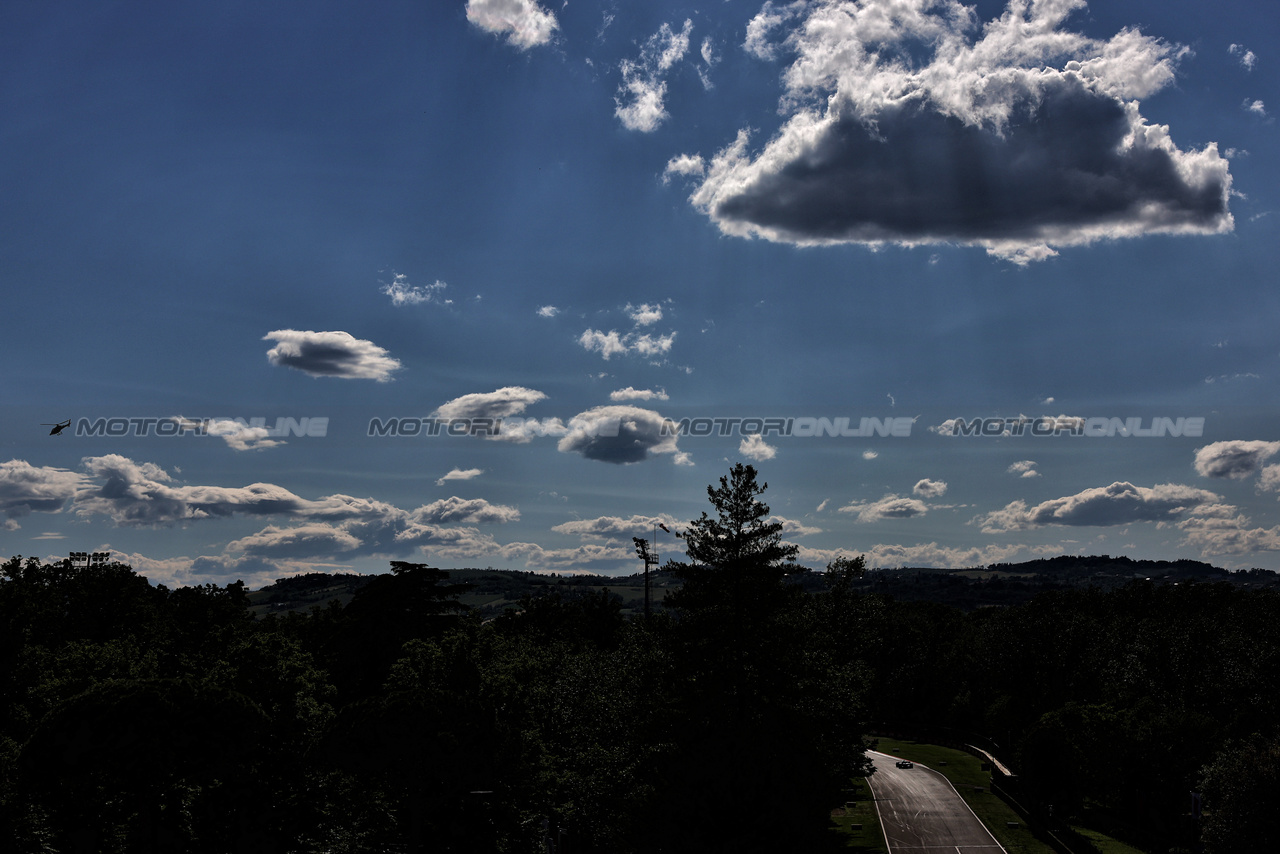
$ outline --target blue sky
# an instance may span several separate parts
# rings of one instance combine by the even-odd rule
[[[631,537],[651,536],[659,520],[676,530],[707,508],[706,489],[736,462],[752,462],[769,485],[766,500],[815,569],[840,554],[865,554],[873,566],[973,565],[1064,553],[1200,559],[1231,568],[1280,566],[1280,310],[1274,65],[1280,42],[1270,7],[1255,2],[437,2],[9,5],[0,10],[0,285],[7,333],[0,344],[0,553],[62,557],[70,551],[109,551],[161,584],[226,583],[237,578],[256,583],[303,571],[382,571],[392,558],[438,565],[629,573],[639,568]],[[657,551],[678,557],[678,541],[657,530]]]

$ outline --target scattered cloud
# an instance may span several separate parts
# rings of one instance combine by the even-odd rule
[[[455,398],[441,405],[432,413],[433,417],[442,419],[489,418],[500,418],[518,415],[524,412],[528,406],[546,399],[547,395],[540,391],[518,386],[508,386],[486,393],[472,393]]]
[[[548,43],[559,26],[554,14],[544,9],[534,0],[468,0],[466,11],[467,18],[473,25],[496,35],[504,35],[509,43],[522,50]]]
[[[1238,58],[1242,66],[1247,70],[1252,71],[1256,63],[1257,58],[1253,51],[1249,50],[1238,44],[1231,44],[1228,49],[1230,54]]]
[[[636,306],[627,304],[625,311],[635,324],[637,326],[651,325],[661,320],[663,316],[662,306],[658,304],[646,304]]]
[[[643,462],[652,454],[677,454],[676,464],[689,464],[688,456],[680,456],[677,445],[676,425],[656,412],[638,407],[622,405],[597,407],[574,416],[569,422],[567,434],[558,443],[559,451],[578,453],[588,459],[619,464]]]
[[[23,460],[12,459],[0,464],[0,512],[9,520],[25,516],[33,512],[52,513],[60,512],[69,500],[85,485],[85,475],[65,469],[53,467],[36,467]]]
[[[433,302],[448,305],[453,301],[442,298],[442,293],[447,287],[446,283],[438,280],[431,285],[421,286],[411,286],[405,274],[395,273],[391,283],[384,283],[381,292],[389,296],[395,306],[413,305]]]
[[[1260,100],[1252,100],[1246,99],[1243,103],[1242,107],[1247,111],[1262,117],[1266,117],[1267,113],[1265,107],[1264,102]]]
[[[777,452],[776,448],[767,444],[759,433],[749,435],[741,440],[739,447],[739,454],[755,461],[760,461],[772,459],[776,456]]]
[[[1007,469],[1008,473],[1015,474],[1022,478],[1030,478],[1039,477],[1040,473],[1035,468],[1037,462],[1030,460],[1023,460],[1012,463]]]
[[[876,459],[880,454],[876,451],[867,449],[863,451],[861,455],[862,459],[869,461]]]
[[[493,504],[483,499],[463,499],[456,496],[451,496],[420,507],[408,514],[410,521],[415,524],[431,524],[464,523],[470,524],[505,523],[516,521],[521,517],[518,509],[507,505]]]
[[[1076,494],[1046,501],[1032,507],[1020,500],[1010,503],[1004,508],[979,517],[976,521],[984,533],[997,533],[1038,528],[1049,525],[1107,527],[1139,522],[1177,521],[1198,507],[1219,502],[1221,497],[1207,490],[1176,484],[1162,484],[1151,487],[1140,487],[1127,482],[1117,482],[1105,487],[1087,489]]]
[[[625,128],[648,133],[656,130],[668,117],[664,103],[667,85],[665,78],[674,64],[682,59],[688,50],[692,26],[691,20],[686,20],[681,31],[677,33],[666,23],[644,43],[637,61],[623,60],[620,65],[622,80],[615,102],[615,113]]]
[[[505,545],[500,548],[499,555],[509,560],[523,560],[529,566],[547,569],[559,569],[577,567],[589,567],[622,562],[638,562],[632,543],[628,541],[625,545],[614,543],[586,543],[572,548],[560,549],[549,549],[535,543],[519,542]]]
[[[401,363],[388,355],[388,351],[368,341],[355,338],[345,331],[326,331],[320,332],[285,329],[270,332],[261,340],[273,340],[279,342],[267,354],[268,360],[274,365],[297,369],[314,377],[333,377],[347,379],[372,379],[382,382],[391,381],[392,373],[401,367]]]
[[[858,522],[865,523],[881,521],[887,519],[904,519],[924,515],[928,510],[927,505],[920,499],[901,497],[891,494],[873,503],[852,503],[839,508],[839,512],[855,515]]]
[[[542,436],[563,436],[567,430],[559,418],[540,419],[520,417],[527,407],[547,398],[545,394],[539,391],[519,386],[508,386],[486,393],[473,393],[453,399],[440,406],[432,413],[432,417],[446,420],[465,419],[477,420],[488,419],[495,429],[476,433],[489,440],[522,444]]]
[[[715,87],[710,77],[710,70],[718,63],[720,58],[716,55],[714,46],[710,37],[705,37],[701,43],[700,54],[703,61],[703,66],[698,67],[697,72],[704,88],[709,91]]]
[[[705,175],[706,165],[704,159],[697,155],[682,154],[670,159],[663,170],[662,179],[664,184],[668,184],[673,176],[700,178]]]
[[[913,494],[925,498],[935,498],[942,497],[946,492],[948,488],[948,483],[941,481],[937,481],[925,478],[918,481],[913,488]]]
[[[1231,231],[1234,222],[1227,209],[1232,177],[1214,142],[1195,152],[1178,149],[1165,126],[1148,124],[1139,111],[1139,99],[1168,86],[1186,49],[1126,28],[1108,40],[1090,39],[1066,27],[1065,19],[1084,2],[1010,2],[1003,15],[979,28],[974,11],[955,0],[815,0],[780,8],[767,4],[748,27],[745,49],[766,61],[788,54],[781,108],[788,117],[778,134],[754,152],[747,129],[715,155],[690,200],[726,234],[804,245],[844,243],[921,245],[945,242],[972,245],[1021,265],[1053,256],[1056,248],[1154,233],[1210,234]]]
[[[224,419],[212,419],[204,425],[205,434],[222,438],[228,446],[238,451],[260,450],[286,444],[278,439],[271,438],[271,432],[268,428],[251,426],[236,420]],[[189,424],[189,420],[180,416],[172,419],[180,424]]]
[[[478,468],[462,469],[454,468],[436,481],[436,486],[442,486],[448,481],[473,479],[483,474],[483,470]]]
[[[1186,537],[1185,544],[1199,549],[1204,556],[1244,554],[1272,551],[1280,551],[1280,526],[1268,528],[1252,527],[1250,519],[1231,505],[1208,505],[1189,512],[1188,518],[1176,524]]]
[[[664,525],[669,529],[677,525],[677,521],[674,517],[666,515],[650,516],[634,515],[629,517],[604,516],[585,520],[575,520],[553,526],[553,531],[585,538],[603,538],[620,537],[629,538],[645,532],[652,534],[652,529],[659,525]]]
[[[665,401],[669,399],[669,395],[662,389],[655,390],[643,389],[638,389],[628,386],[627,388],[616,390],[610,393],[610,400],[614,402],[619,402],[631,400],[658,400]]]
[[[578,343],[589,352],[599,352],[605,360],[609,360],[612,356],[632,353],[645,357],[664,356],[670,352],[676,336],[675,331],[667,335],[654,336],[647,334],[628,333],[624,335],[613,329],[606,333],[593,329],[587,329],[579,336]]]
[[[1261,471],[1265,461],[1280,451],[1280,442],[1234,440],[1216,442],[1198,449],[1195,454],[1194,463],[1196,472],[1204,477],[1217,478],[1243,479]]]
[[[822,533],[823,529],[818,527],[806,525],[799,521],[779,516],[772,516],[768,521],[772,523],[778,523],[782,525],[782,534],[785,536],[808,536]]]
[[[538,316],[545,318],[552,318],[556,316],[560,313],[560,309],[552,305],[544,305],[537,310]]]

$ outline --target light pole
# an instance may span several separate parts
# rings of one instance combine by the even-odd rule
[[[644,563],[644,615],[646,626],[650,620],[650,581],[649,570],[651,565],[656,565],[658,561],[657,555],[651,555],[649,551],[649,541],[643,538],[633,537],[637,553]]]

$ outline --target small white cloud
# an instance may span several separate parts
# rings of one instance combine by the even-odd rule
[[[388,351],[366,340],[357,339],[345,331],[305,331],[286,329],[271,331],[261,339],[279,342],[266,355],[272,364],[296,369],[315,377],[333,377],[347,379],[373,379],[380,382],[391,381],[392,373],[401,367],[401,363],[388,355]]]
[[[483,470],[478,468],[465,469],[454,468],[436,481],[436,486],[443,486],[447,481],[462,480],[469,480],[477,477],[483,473]]]
[[[593,329],[587,329],[579,337],[579,344],[589,352],[598,351],[605,360],[609,360],[612,356],[624,354],[628,351],[628,345],[624,343],[621,335],[613,329],[607,333]]]
[[[664,336],[655,336],[648,334],[639,335],[633,332],[623,335],[613,329],[606,333],[595,329],[587,329],[579,336],[578,343],[589,352],[599,352],[606,361],[613,356],[634,353],[644,357],[664,356],[670,352],[676,336],[674,332]]]
[[[468,0],[466,11],[467,18],[473,25],[496,35],[505,35],[509,43],[521,49],[526,49],[549,42],[558,24],[554,14],[540,7],[536,0]]]
[[[237,451],[258,450],[274,447],[286,443],[270,438],[272,432],[265,427],[254,427],[236,420],[224,419],[212,419],[204,425],[205,434],[223,438],[227,445]],[[173,419],[180,424],[189,423],[188,419],[179,416]]]
[[[560,313],[560,309],[552,305],[546,305],[539,308],[537,312],[538,316],[545,318],[552,318],[556,316]]]
[[[665,401],[669,399],[669,395],[664,390],[636,389],[629,386],[626,388],[613,391],[610,395],[610,400],[614,402],[621,402],[631,400],[660,400]]]
[[[706,166],[704,159],[699,155],[681,154],[669,160],[663,172],[662,179],[664,184],[669,183],[673,176],[695,177],[700,178],[705,174]]]
[[[406,275],[397,273],[391,283],[384,283],[381,292],[389,296],[395,306],[413,305],[433,302],[446,304],[451,304],[451,300],[442,299],[441,293],[448,287],[446,283],[438,280],[431,285],[421,286],[414,286],[409,283]]]
[[[522,387],[510,386],[497,389],[493,392],[467,394],[451,400],[434,410],[433,417],[448,419],[496,417],[504,417],[517,415],[523,412],[527,406],[545,399],[546,395],[539,391]]]
[[[768,521],[772,523],[780,523],[782,526],[782,534],[785,536],[808,536],[822,533],[823,529],[813,526],[806,525],[799,521],[779,516],[772,516]]]
[[[861,455],[864,460],[871,460],[876,459],[879,455],[877,451],[871,450],[864,450]]]
[[[1250,50],[1245,49],[1242,45],[1236,44],[1231,44],[1228,49],[1230,54],[1238,58],[1242,66],[1247,70],[1252,71],[1256,63],[1257,59],[1256,55]]]
[[[913,494],[926,498],[937,498],[945,495],[948,488],[948,483],[941,481],[937,481],[925,478],[918,481],[913,488]]]
[[[778,449],[767,444],[760,434],[751,434],[740,441],[739,453],[748,458],[757,461],[769,460],[775,457]]]
[[[1246,99],[1243,104],[1243,108],[1248,111],[1263,117],[1267,115],[1265,108],[1264,102],[1260,100],[1251,100]]]
[[[662,319],[663,313],[660,305],[647,303],[636,306],[627,304],[625,311],[637,326],[651,325]]]
[[[1029,460],[1022,460],[1014,463],[1009,466],[1007,472],[1012,474],[1016,474],[1023,478],[1031,478],[1040,476],[1039,472],[1035,470],[1036,462]]]
[[[641,335],[635,338],[631,346],[640,356],[649,357],[669,354],[677,334],[673,332],[664,336]]]
[[[656,130],[668,116],[664,103],[667,86],[664,78],[674,64],[683,58],[688,49],[692,26],[691,20],[686,20],[682,29],[678,34],[666,22],[645,44],[637,61],[623,60],[620,65],[622,80],[615,102],[615,114],[627,129],[648,133]]]
[[[1194,467],[1201,476],[1215,478],[1243,479],[1261,470],[1263,462],[1280,451],[1280,442],[1234,440],[1216,442],[1198,449],[1195,454]]]
[[[873,503],[852,503],[840,508],[838,512],[854,514],[861,523],[881,521],[887,519],[904,519],[924,515],[928,510],[928,506],[918,499],[901,497],[891,494]]]

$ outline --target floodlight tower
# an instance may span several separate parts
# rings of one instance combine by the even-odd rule
[[[644,563],[644,614],[646,625],[650,619],[650,566],[656,566],[659,560],[658,555],[649,553],[649,541],[643,538],[633,537],[637,553]]]

